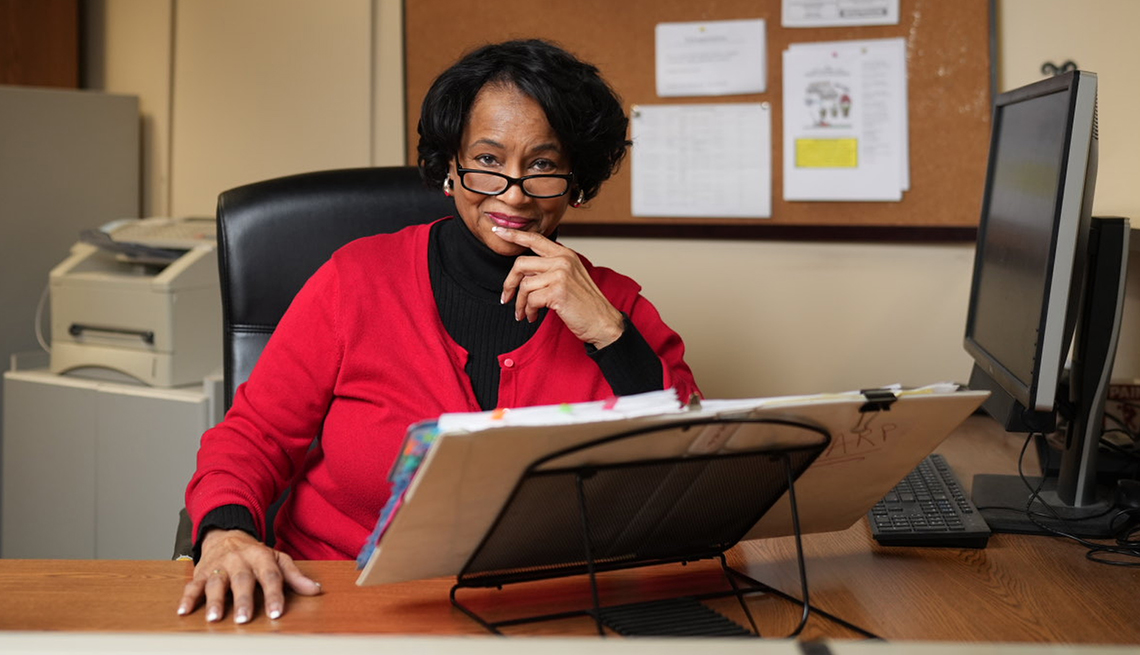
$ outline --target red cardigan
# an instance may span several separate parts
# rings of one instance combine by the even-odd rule
[[[422,224],[394,234],[363,238],[341,248],[303,287],[275,331],[246,384],[239,387],[225,421],[203,434],[195,472],[185,496],[196,535],[203,516],[217,507],[234,503],[251,509],[261,535],[266,507],[290,484],[293,492],[278,514],[275,530],[278,549],[302,559],[352,559],[366,541],[389,494],[387,476],[409,424],[447,412],[480,411],[464,368],[468,354],[451,339],[441,322],[430,285],[427,254],[430,226]],[[512,407],[604,399],[613,393],[598,367],[554,312],[549,312],[535,335],[518,349],[500,356],[499,406]],[[697,391],[679,336],[666,326],[633,280],[606,268],[595,267],[582,258],[591,276],[615,308],[626,313],[662,361],[665,387],[676,387],[683,399]]]

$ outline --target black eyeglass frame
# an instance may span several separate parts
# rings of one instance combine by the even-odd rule
[[[481,169],[465,168],[457,166],[456,170],[462,186],[469,191],[489,196],[497,196],[507,192],[513,186],[517,184],[526,196],[538,199],[547,199],[561,197],[569,193],[573,185],[574,173],[564,174],[539,174],[529,175],[517,178],[500,173]],[[567,180],[566,189],[561,193],[553,195],[538,195],[530,193],[523,182],[537,178],[555,178]],[[490,192],[473,189],[466,184],[465,177],[468,173],[489,175],[505,179],[508,183],[503,189],[497,192]]]

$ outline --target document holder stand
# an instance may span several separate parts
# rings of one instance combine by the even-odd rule
[[[525,470],[497,517],[461,571],[450,593],[451,603],[494,634],[506,626],[583,616],[592,617],[601,636],[607,626],[622,635],[760,635],[745,599],[745,593],[769,592],[804,605],[796,635],[806,622],[809,608],[800,529],[795,504],[794,481],[831,442],[828,430],[794,419],[741,417],[672,422],[604,437],[539,458]],[[789,496],[803,598],[800,602],[729,567],[724,553],[735,545],[786,492]],[[731,589],[662,601],[606,606],[601,603],[596,576],[601,572],[672,563],[684,563],[717,558]],[[460,588],[485,588],[576,575],[588,575],[593,605],[587,609],[488,622],[457,599]],[[699,601],[732,596],[737,598],[752,628],[751,632]],[[686,443],[687,453],[630,460],[627,454],[652,452],[663,443]]]

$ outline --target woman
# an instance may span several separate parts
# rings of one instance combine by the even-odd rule
[[[284,610],[283,582],[301,594],[319,594],[319,584],[301,574],[293,559],[352,559],[363,545],[388,495],[386,476],[409,424],[447,412],[584,401],[675,386],[684,398],[698,391],[683,357],[683,345],[629,278],[595,266],[552,238],[566,211],[593,198],[625,154],[627,120],[617,99],[594,67],[543,41],[518,41],[483,47],[470,53],[438,78],[423,101],[418,161],[425,180],[455,199],[457,217],[353,242],[340,250],[306,284],[282,320],[224,421],[203,436],[195,474],[186,493],[201,558],[179,604],[179,614],[189,614],[204,597],[207,621],[223,617],[227,592],[233,595],[235,622],[250,621],[256,587],[263,588],[267,616],[277,618]],[[275,550],[263,544],[265,508],[287,487],[293,491],[277,515]]]

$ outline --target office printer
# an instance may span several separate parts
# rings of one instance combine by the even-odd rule
[[[67,258],[52,270],[49,278],[52,323],[51,372],[62,373],[88,367],[117,370],[152,386],[169,387],[201,382],[203,378],[220,369],[222,354],[221,307],[213,219],[154,219],[123,221],[110,229],[84,231]]]

